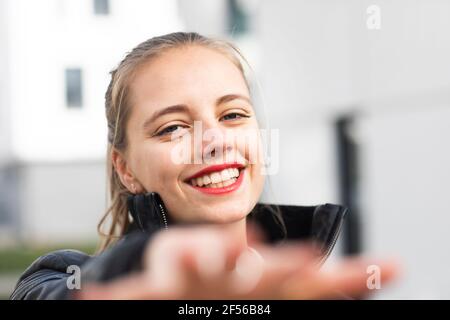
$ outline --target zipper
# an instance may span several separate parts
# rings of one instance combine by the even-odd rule
[[[168,230],[168,226],[166,214],[164,209],[162,205],[162,204],[158,203],[160,204],[158,204],[160,209],[161,215],[163,222],[165,231],[166,230]]]
[[[154,197],[150,200],[148,197],[150,194],[145,195],[146,205],[152,205],[157,211],[159,207],[159,219],[162,224],[163,224],[163,227],[166,231],[168,228],[168,221],[166,213],[164,208],[161,202],[154,199]],[[136,217],[133,216],[133,218],[136,218],[141,230],[145,232],[146,230],[145,226],[141,220],[141,216],[139,213],[136,203],[136,201],[133,201],[133,206],[135,214],[136,212]]]

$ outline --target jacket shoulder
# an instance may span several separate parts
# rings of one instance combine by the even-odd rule
[[[66,284],[67,278],[72,274],[68,272],[68,266],[80,266],[90,259],[90,256],[80,251],[67,249],[50,252],[36,259],[24,272],[19,279],[10,299],[14,300],[27,299],[63,299],[67,298],[68,289]]]

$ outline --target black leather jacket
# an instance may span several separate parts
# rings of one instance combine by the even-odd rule
[[[75,265],[80,267],[82,283],[94,281],[99,282],[109,281],[115,278],[142,268],[141,263],[142,255],[147,243],[156,232],[147,232],[137,231],[136,225],[132,224],[127,234],[123,237],[112,247],[96,256],[90,256],[82,252],[74,250],[60,250],[52,252],[40,257],[31,264],[20,277],[10,299],[25,299],[29,300],[44,299],[71,299],[73,293],[77,289],[68,289],[67,281],[71,274],[67,272],[69,266]],[[312,240],[321,246],[322,262],[327,258],[333,248],[339,234],[346,211],[344,207],[338,205],[328,204],[313,206],[278,206],[286,228],[283,228],[273,211],[275,207],[271,205],[258,204],[248,217],[248,219],[259,225],[264,232],[269,243],[275,243],[288,240]]]

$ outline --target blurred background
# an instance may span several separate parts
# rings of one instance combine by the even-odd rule
[[[371,298],[450,299],[450,278],[447,274],[450,264],[450,207],[447,202],[450,197],[450,2],[443,0],[336,1],[330,0],[150,0],[0,0],[0,298],[7,298],[21,272],[39,255],[57,248],[77,248],[92,254],[97,244],[96,224],[106,209],[105,171],[106,123],[104,115],[104,95],[109,79],[109,71],[137,44],[151,37],[174,31],[194,31],[231,40],[240,47],[256,74],[269,126],[280,130],[280,171],[271,178],[273,193],[264,196],[264,201],[303,205],[331,202],[346,204],[351,210],[332,259],[343,255],[360,254],[396,257],[403,261],[404,273],[400,281],[375,293]]]

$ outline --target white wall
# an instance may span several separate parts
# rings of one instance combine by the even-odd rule
[[[281,128],[290,135],[281,138],[286,145],[282,153],[285,158],[283,170],[272,180],[283,191],[283,200],[287,202],[316,202],[332,200],[336,190],[336,171],[330,170],[330,161],[336,161],[331,151],[333,143],[329,134],[333,117],[342,112],[357,110],[361,115],[358,129],[355,133],[361,145],[363,247],[368,254],[392,254],[404,260],[405,275],[397,285],[380,292],[377,297],[393,298],[450,297],[449,283],[444,274],[450,263],[447,245],[449,239],[450,212],[446,201],[448,197],[450,149],[447,144],[450,133],[450,64],[449,19],[450,5],[449,1],[376,1],[381,9],[381,30],[367,30],[366,25],[366,9],[373,1],[292,1],[262,2],[259,25],[262,51],[263,86],[268,112],[274,128]]]
[[[302,204],[310,204],[337,201],[337,184],[335,142],[333,127],[334,117],[339,111],[352,108],[361,97],[361,75],[355,71],[365,55],[356,55],[353,49],[355,38],[352,28],[354,17],[351,6],[342,2],[294,1],[275,1],[261,2],[258,34],[260,41],[262,66],[260,78],[265,99],[265,108],[271,127],[280,129],[282,147],[280,154],[283,164],[279,174],[272,178],[274,184],[278,186],[280,191],[275,200],[279,197],[284,202]],[[295,188],[287,188],[282,186],[295,186]]]
[[[36,244],[90,242],[97,240],[97,224],[105,211],[106,187],[105,165],[101,162],[88,161],[82,162],[78,161],[65,163],[37,163],[22,167],[21,175],[20,197],[27,200],[21,202],[23,215],[20,224],[20,239],[26,242]]]
[[[94,16],[92,0],[1,0],[0,9],[9,8],[0,12],[2,26],[7,23],[7,28],[0,30],[0,43],[7,46],[7,50],[1,50],[0,65],[10,70],[0,74],[0,82],[6,94],[0,97],[0,133],[6,132],[0,138],[0,153],[9,144],[8,150],[11,160],[19,164],[19,210],[12,213],[20,218],[20,233],[13,236],[33,242],[53,242],[94,239],[96,234],[96,225],[105,208],[105,194],[106,180],[104,176],[106,149],[106,122],[104,108],[104,97],[110,78],[109,73],[132,48],[151,37],[183,29],[178,14],[176,0],[151,1],[135,0],[131,3],[119,0],[110,0],[110,14],[106,16]],[[65,68],[80,67],[82,71],[83,108],[66,108],[65,95]],[[9,60],[2,59],[6,53]]]
[[[106,135],[106,123],[104,115],[104,96],[109,80],[108,73],[135,45],[153,36],[177,30],[181,27],[177,14],[175,1],[134,1],[132,5],[123,1],[111,1],[111,16],[94,16],[92,0],[49,0],[43,1],[15,0],[10,2],[12,22],[10,26],[12,43],[11,73],[13,130],[12,138],[15,156],[23,161],[66,160],[104,158]],[[84,105],[81,110],[74,109],[68,110],[65,105],[64,69],[68,67],[81,67],[83,71],[83,93]]]
[[[216,0],[212,1],[208,0],[177,0],[178,6],[179,6],[180,16],[183,20],[183,22],[189,31],[200,32],[208,36],[219,35],[224,34],[227,30],[227,0]]]
[[[447,247],[450,242],[450,207],[448,203],[450,184],[450,154],[448,146],[448,138],[450,134],[450,101],[446,106],[424,105],[426,109],[403,112],[394,112],[377,114],[364,118],[360,124],[362,133],[363,157],[362,167],[364,196],[363,201],[365,246],[368,254],[397,257],[403,264],[404,275],[397,285],[382,291],[379,296],[384,298],[417,299],[425,298],[448,299],[450,295],[450,280],[447,274],[450,263],[450,252]]]

